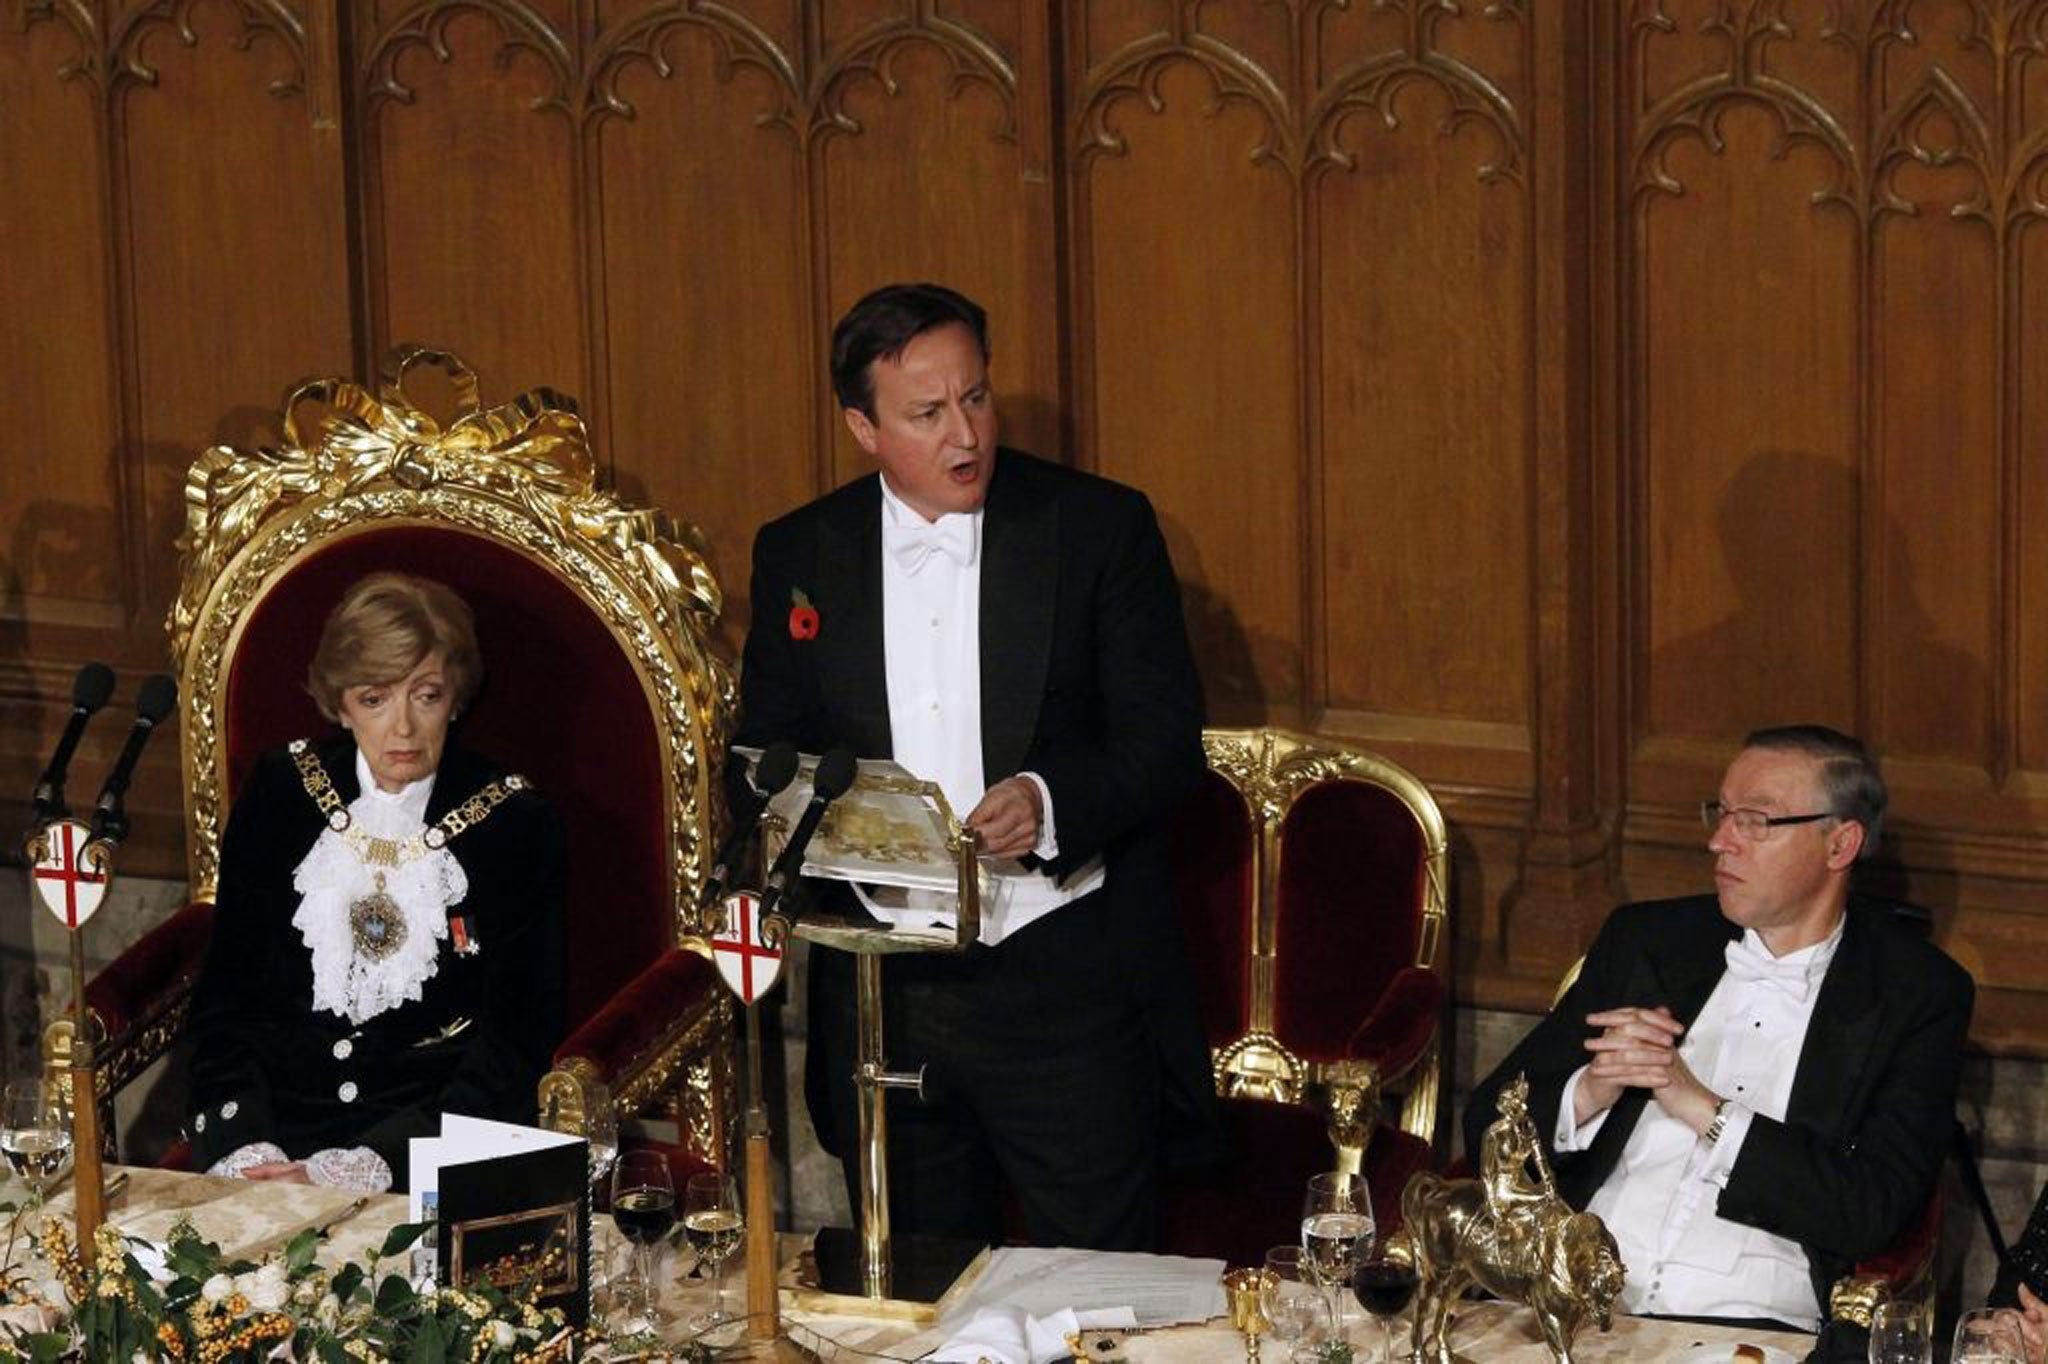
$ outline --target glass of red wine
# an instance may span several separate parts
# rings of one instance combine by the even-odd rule
[[[1415,1268],[1404,1259],[1391,1258],[1380,1249],[1359,1258],[1352,1275],[1353,1293],[1361,1305],[1380,1322],[1383,1332],[1383,1358],[1391,1364],[1395,1358],[1393,1329],[1395,1320],[1413,1299],[1418,1283]]]
[[[621,1328],[627,1331],[652,1331],[657,1322],[654,1264],[655,1249],[674,1227],[676,1219],[676,1193],[666,1157],[649,1150],[622,1153],[612,1171],[612,1216],[621,1235],[634,1246],[634,1270],[628,1281],[614,1288],[614,1297],[634,1305],[624,1313],[627,1319]]]

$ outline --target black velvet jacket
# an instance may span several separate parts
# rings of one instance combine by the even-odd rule
[[[436,1134],[441,1111],[531,1123],[537,1089],[563,1027],[564,842],[556,812],[531,788],[510,797],[448,844],[470,883],[461,910],[479,951],[459,956],[447,940],[420,997],[357,1025],[312,1005],[311,954],[291,921],[300,903],[292,875],[325,826],[288,751],[265,753],[239,794],[224,837],[214,927],[187,1028],[192,1059],[188,1129],[200,1169],[250,1141],[272,1140],[297,1160],[325,1147],[368,1146],[390,1163],[398,1188],[407,1185],[407,1139]],[[426,813],[429,825],[502,774],[453,744],[445,750]],[[345,735],[318,746],[318,755],[344,805],[360,795],[354,742]]]

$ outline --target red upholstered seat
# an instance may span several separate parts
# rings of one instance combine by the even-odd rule
[[[582,428],[566,399],[542,389],[488,412],[475,405],[473,377],[452,357],[423,352],[390,360],[378,399],[338,380],[308,385],[286,401],[288,437],[318,407],[317,437],[278,452],[209,451],[192,470],[182,596],[170,624],[180,665],[194,902],[156,927],[88,984],[87,998],[113,1041],[103,1056],[103,1088],[123,1084],[173,1036],[207,941],[219,835],[238,785],[265,749],[330,732],[306,689],[307,669],[328,611],[348,585],[373,570],[397,570],[446,582],[473,608],[485,671],[483,687],[454,730],[455,740],[534,780],[563,816],[569,856],[566,1037],[535,1103],[542,1120],[575,1127],[592,1084],[602,1083],[632,1112],[680,1095],[678,1164],[722,1163],[731,1085],[729,1003],[690,928],[691,896],[712,855],[714,763],[730,727],[731,675],[706,644],[718,593],[687,532],[657,513],[623,507],[597,487]],[[463,416],[444,430],[404,397],[402,374],[421,360],[449,371]],[[57,1027],[49,1047],[68,1050],[68,1027]]]
[[[1172,834],[1179,898],[1233,1153],[1226,1168],[1180,1177],[1165,1192],[1162,1242],[1167,1250],[1257,1264],[1269,1245],[1296,1240],[1305,1182],[1316,1172],[1363,1165],[1383,1233],[1399,1227],[1399,1192],[1411,1174],[1430,1165],[1437,1117],[1437,1037],[1447,995],[1437,958],[1444,927],[1445,840],[1441,814],[1422,783],[1393,764],[1338,742],[1270,730],[1208,732],[1208,778],[1178,814]],[[1329,1094],[1349,1088],[1369,1123],[1344,1126],[1337,1146],[1327,1111]],[[1407,1095],[1399,1125],[1378,1120],[1381,1094],[1405,1087]]]

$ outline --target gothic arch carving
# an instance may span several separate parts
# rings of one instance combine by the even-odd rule
[[[363,66],[366,110],[374,111],[386,101],[411,105],[416,93],[397,75],[400,58],[415,47],[423,47],[444,65],[454,59],[447,33],[455,20],[466,12],[480,14],[494,21],[500,35],[499,61],[521,51],[531,53],[553,74],[555,89],[534,101],[532,107],[571,113],[569,95],[576,85],[576,61],[565,38],[548,24],[547,19],[524,0],[427,0],[400,15],[368,44]]]

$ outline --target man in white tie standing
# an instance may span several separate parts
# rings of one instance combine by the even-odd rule
[[[995,1241],[1003,1232],[1000,1184],[1007,1181],[1034,1243],[1120,1249],[1149,1247],[1161,1156],[1200,1159],[1217,1140],[1207,1053],[1174,910],[1158,821],[1200,779],[1201,692],[1186,638],[1178,587],[1151,505],[1135,490],[999,446],[984,310],[949,288],[910,283],[878,289],[855,304],[834,330],[831,378],[848,428],[879,469],[763,527],[756,539],[737,743],[788,741],[811,753],[842,744],[861,757],[889,757],[937,784],[981,839],[997,884],[985,904],[981,944],[962,956],[891,956],[884,961],[887,1056],[895,1069],[927,1068],[929,1101],[892,1093],[888,1114],[893,1230]],[[853,1168],[855,1039],[850,958],[825,950],[811,955],[807,1098],[823,1144]],[[836,914],[860,914],[842,884],[812,886]]]
[[[1889,906],[1851,896],[1852,868],[1876,846],[1887,794],[1876,765],[1859,741],[1820,725],[1794,725],[1752,733],[1702,812],[1715,862],[1716,895],[1622,906],[1601,929],[1571,990],[1474,1093],[1464,1116],[1468,1149],[1475,1150],[1503,1085],[1527,1073],[1531,1113],[1551,1150],[1562,1197],[1601,1216],[1616,1238],[1628,1273],[1621,1303],[1630,1313],[1777,1321],[1818,1330],[1832,1282],[1903,1232],[1927,1199],[1952,1130],[1955,1086],[1973,1000],[1972,980]]]

